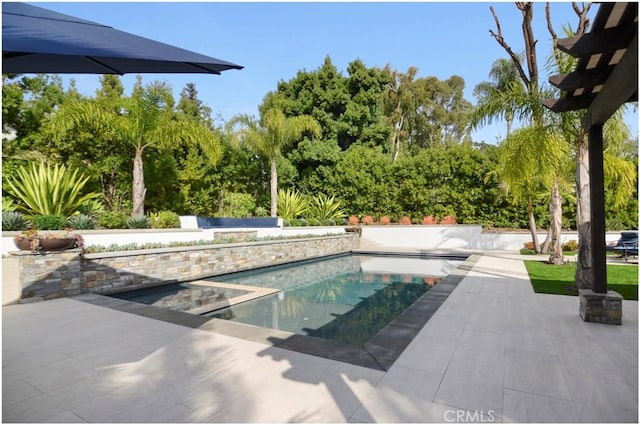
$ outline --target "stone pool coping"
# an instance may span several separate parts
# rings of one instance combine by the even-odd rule
[[[388,325],[368,341],[363,346],[302,335],[219,319],[200,316],[190,313],[160,308],[97,294],[87,293],[72,298],[96,305],[171,323],[179,325],[217,333],[250,341],[262,343],[272,346],[382,371],[387,371],[428,321],[482,256],[471,254],[459,266],[405,310]],[[398,255],[398,253],[388,253],[377,252],[376,255]],[[429,257],[437,258],[436,254]]]

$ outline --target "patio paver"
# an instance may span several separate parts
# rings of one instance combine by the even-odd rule
[[[387,372],[362,367],[200,329],[173,324],[68,298],[30,304],[3,306],[3,422],[446,422],[457,419],[491,422],[638,422],[638,302],[623,301],[623,326],[584,323],[578,316],[578,298],[533,293],[520,256],[488,253],[481,257]]]

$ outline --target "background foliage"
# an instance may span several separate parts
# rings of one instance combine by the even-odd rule
[[[287,81],[280,81],[273,92],[267,93],[259,108],[260,114],[277,107],[287,117],[310,116],[321,125],[321,136],[309,134],[283,148],[277,160],[278,185],[285,193],[294,191],[310,201],[319,196],[333,201],[340,212],[334,218],[317,210],[304,219],[325,220],[354,216],[360,219],[367,216],[398,222],[405,217],[418,224],[428,215],[439,221],[449,214],[460,223],[475,223],[493,227],[522,228],[528,227],[526,202],[514,202],[505,192],[495,171],[499,168],[500,146],[472,140],[469,128],[472,103],[463,97],[464,79],[455,75],[443,80],[433,77],[418,78],[416,67],[403,72],[390,68],[369,68],[359,59],[350,63],[344,73],[336,69],[328,55],[316,70],[302,70]],[[103,227],[126,226],[132,211],[132,172],[134,147],[115,134],[81,126],[57,133],[52,123],[57,113],[71,103],[97,104],[118,114],[130,100],[117,76],[102,76],[100,89],[92,96],[81,96],[72,84],[65,91],[58,76],[3,75],[3,208],[22,210],[24,203],[9,190],[8,179],[17,177],[18,168],[36,161],[64,165],[88,177],[83,194],[98,192],[105,212],[94,218]],[[170,98],[160,119],[175,126],[188,122],[206,128],[219,150],[219,161],[213,161],[205,146],[195,143],[179,144],[155,143],[146,147],[143,160],[146,191],[145,209],[156,222],[159,211],[168,222],[176,215],[226,216],[266,216],[270,202],[270,159],[250,144],[238,143],[232,129],[219,118],[211,115],[212,105],[203,105],[194,84],[185,85],[176,103]],[[610,229],[637,228],[637,190],[626,201],[607,197],[607,222]],[[637,188],[637,140],[630,140],[615,153],[635,163],[631,178]],[[567,189],[563,211],[563,228],[575,228],[576,207],[571,201],[571,189]],[[548,225],[548,199],[543,196],[534,199],[535,216],[542,228]]]

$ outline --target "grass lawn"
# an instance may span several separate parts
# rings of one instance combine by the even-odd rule
[[[535,251],[531,249],[521,249],[520,252],[521,255],[542,255],[543,254],[535,253]],[[616,257],[621,256],[619,252],[610,251],[606,251],[606,256]],[[566,256],[572,256],[577,255],[577,251],[563,251],[563,255]],[[545,253],[544,255],[549,255],[547,254],[549,253]]]
[[[542,293],[568,295],[578,295],[574,279],[576,267],[576,263],[558,266],[547,264],[543,261],[537,261],[527,260],[525,264],[535,292]],[[607,274],[608,288],[619,293],[627,300],[638,300],[638,265],[607,265]]]

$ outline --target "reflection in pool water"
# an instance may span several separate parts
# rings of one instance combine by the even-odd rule
[[[363,256],[354,255],[309,262],[301,265],[281,266],[264,270],[237,274],[211,279],[220,282],[231,282],[245,285],[270,287],[284,289],[280,293],[206,314],[208,316],[305,335],[357,344],[363,344],[380,331],[441,279],[462,262],[457,260]]]

